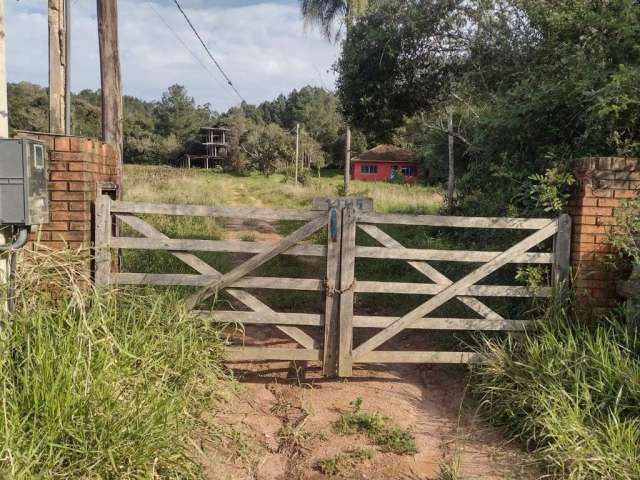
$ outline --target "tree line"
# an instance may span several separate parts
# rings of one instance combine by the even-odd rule
[[[201,127],[225,126],[230,128],[230,161],[227,168],[240,172],[257,169],[266,174],[290,168],[295,155],[296,125],[300,124],[300,143],[301,161],[305,166],[318,168],[327,165],[340,165],[344,160],[345,127],[335,94],[322,88],[307,86],[258,105],[243,103],[222,113],[217,112],[208,104],[198,105],[183,85],[173,85],[156,101],[145,101],[132,96],[124,96],[124,161],[128,163],[161,164],[172,164],[186,153],[205,153],[197,135]],[[10,123],[11,130],[48,131],[48,92],[46,88],[26,82],[8,84]],[[98,138],[101,131],[101,91],[87,89],[72,95],[72,134]],[[354,150],[363,150],[366,146],[364,135],[355,135]]]

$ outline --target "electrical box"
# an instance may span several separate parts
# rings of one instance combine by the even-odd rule
[[[0,225],[22,225],[27,226],[44,224],[49,222],[48,199],[48,177],[47,173],[48,155],[46,147],[42,142],[28,139],[0,139]]]

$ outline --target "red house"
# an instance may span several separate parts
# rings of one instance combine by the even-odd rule
[[[372,181],[390,181],[394,178],[402,176],[407,183],[412,183],[417,180],[419,173],[419,165],[415,154],[408,150],[391,145],[379,145],[372,149],[366,151],[351,160],[351,179],[355,180]]]

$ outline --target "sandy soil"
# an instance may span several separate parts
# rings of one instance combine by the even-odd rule
[[[317,468],[318,461],[362,447],[370,448],[375,455],[370,459],[344,466],[335,478],[364,479],[395,479],[418,480],[436,479],[441,465],[458,461],[463,479],[523,479],[536,478],[525,454],[515,445],[508,445],[499,433],[478,419],[471,407],[460,408],[466,385],[466,373],[463,366],[416,366],[378,365],[356,366],[353,379],[345,380],[328,380],[321,378],[319,365],[294,368],[286,362],[230,365],[243,387],[227,413],[222,416],[223,423],[242,433],[237,441],[228,445],[226,450],[212,447],[203,451],[203,464],[208,479],[244,479],[277,480],[330,478]],[[363,399],[363,411],[379,411],[387,417],[389,423],[408,430],[415,436],[418,453],[412,457],[379,452],[367,437],[360,435],[341,436],[334,431],[332,425],[341,413],[351,411],[350,402],[359,397]],[[247,344],[280,345],[286,342],[275,330],[268,331],[263,328],[258,332],[248,332]],[[234,453],[240,446],[246,452],[241,455]]]

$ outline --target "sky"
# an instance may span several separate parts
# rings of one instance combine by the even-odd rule
[[[309,85],[333,89],[335,80],[331,67],[337,59],[338,47],[327,42],[317,31],[305,29],[297,0],[180,0],[182,5],[209,47],[240,93],[251,104],[275,98],[279,94]],[[171,0],[119,0],[119,39],[124,93],[148,100],[159,99],[168,86],[178,83],[184,85],[199,104],[210,103],[214,109],[222,112],[241,101],[225,82]],[[5,0],[7,39],[7,75],[10,82],[27,81],[42,85],[48,83],[48,34],[46,0]],[[97,89],[100,85],[96,11],[96,0],[72,0],[72,17],[71,88],[75,92],[88,88]],[[202,66],[176,37],[172,29],[207,68]]]

